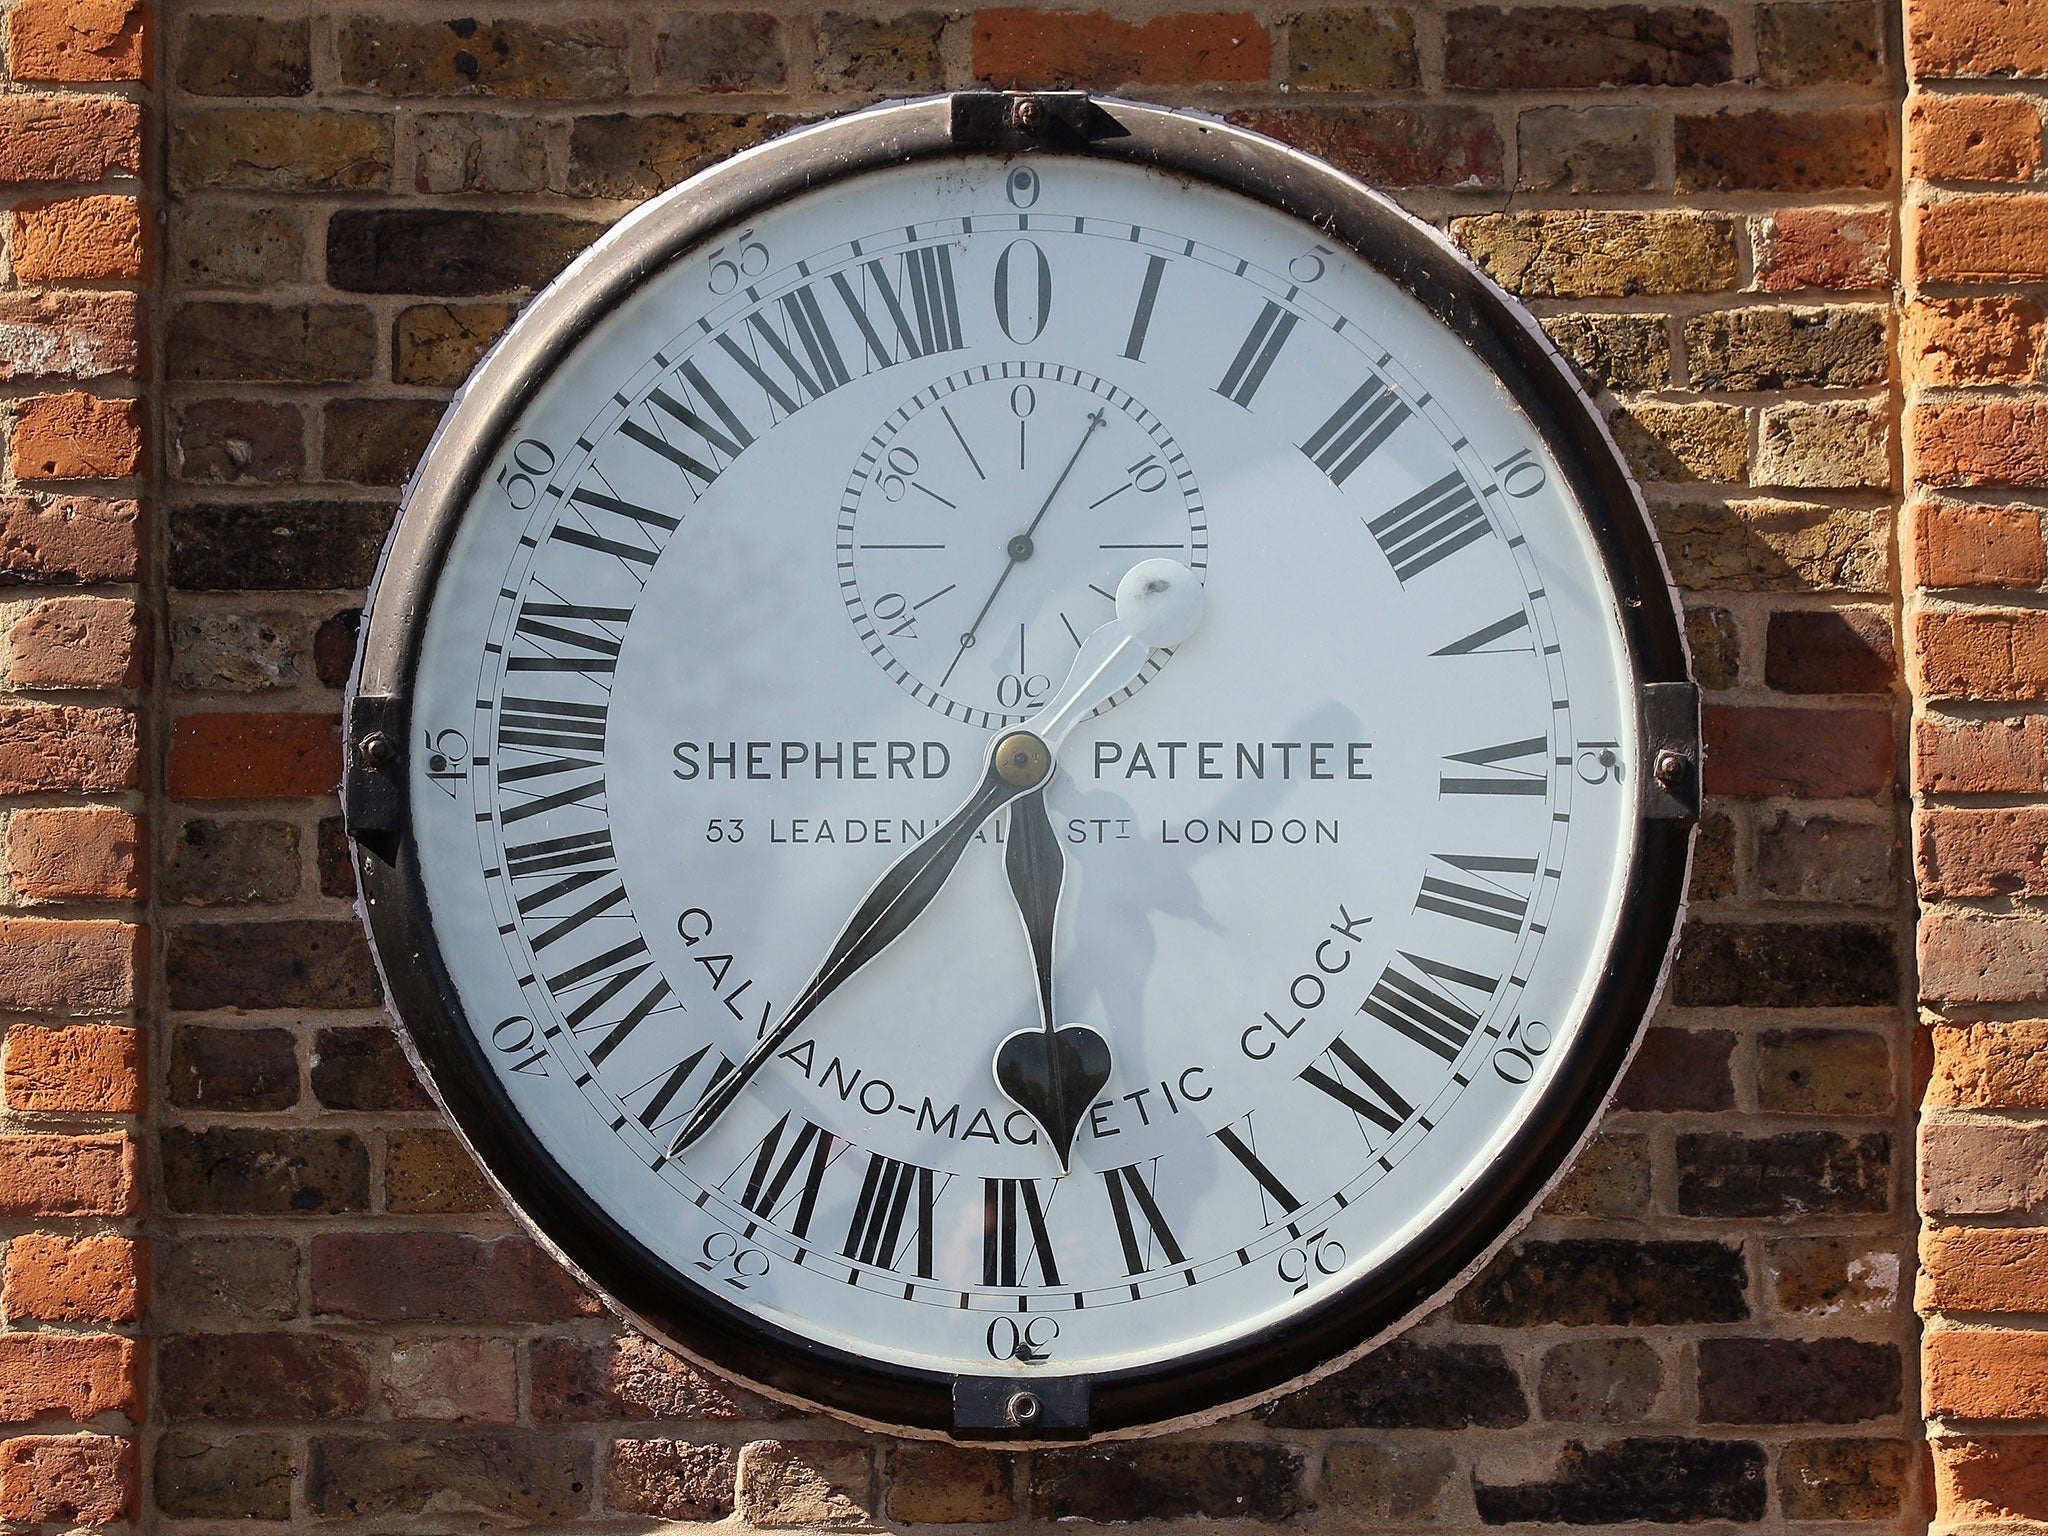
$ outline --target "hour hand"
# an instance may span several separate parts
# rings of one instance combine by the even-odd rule
[[[1056,916],[1065,870],[1064,852],[1046,811],[1042,786],[1011,803],[1005,865],[1030,947],[1036,978],[1041,1026],[1016,1032],[1001,1042],[993,1066],[998,1087],[1044,1128],[1065,1172],[1080,1119],[1110,1075],[1112,1064],[1108,1044],[1098,1032],[1082,1024],[1055,1025],[1053,966]]]

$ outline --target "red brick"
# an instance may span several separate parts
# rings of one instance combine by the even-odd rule
[[[1890,790],[1894,779],[1891,717],[1887,711],[1872,709],[1826,710],[1708,705],[1702,715],[1706,751],[1705,786],[1710,793],[1749,797],[1783,795],[1822,798],[1876,795]]]
[[[1017,7],[979,10],[973,18],[972,67],[976,77],[1001,85],[1108,87],[1122,85],[1179,86],[1209,83],[1265,83],[1271,70],[1271,42],[1265,27],[1250,12],[1182,12],[1156,16],[1139,23],[1120,20],[1103,11],[1062,11]]]
[[[2006,917],[1975,912],[1923,912],[1918,935],[1921,997],[1933,1003],[2033,1003],[2048,997],[2048,926],[2030,917]]]
[[[188,799],[248,798],[333,795],[341,777],[339,716],[273,713],[200,714],[182,717],[174,723],[168,765],[168,790],[173,796]]]
[[[44,790],[101,793],[137,788],[139,779],[136,715],[127,709],[29,705],[0,707],[0,794],[19,794]]]
[[[26,1423],[42,1419],[66,1419],[84,1424],[106,1413],[121,1412],[139,1423],[142,1409],[143,1354],[136,1340],[108,1335],[29,1333],[0,1335],[0,1422]]]
[[[13,473],[21,479],[120,478],[138,473],[143,455],[144,403],[133,399],[103,399],[78,392],[30,397],[18,403],[10,450]]]
[[[1908,305],[1902,315],[1900,353],[1915,382],[1924,385],[1970,385],[2031,382],[2038,378],[2048,326],[2040,306],[2029,300],[2000,295],[1996,297],[1921,301]]]
[[[794,1411],[731,1384],[637,1334],[627,1334],[598,1342],[581,1338],[537,1338],[530,1347],[531,1410],[535,1423],[688,1420],[727,1422],[772,1420],[789,1417]]]
[[[43,202],[27,202],[16,207],[10,253],[16,280],[26,283],[45,283],[72,280],[139,280],[145,277],[145,228],[141,207],[136,198],[116,195],[90,195]]]
[[[14,96],[0,99],[0,182],[95,182],[111,174],[140,174],[142,111],[139,104],[111,97]]]
[[[1917,478],[1927,485],[2048,486],[2048,401],[2002,398],[1989,400],[1946,400],[1915,405],[1908,413],[1908,453]]]
[[[1829,208],[1792,208],[1772,213],[1758,241],[1757,278],[1762,289],[1775,292],[1811,287],[1850,291],[1888,288],[1892,274],[1890,213]]]
[[[2048,611],[1981,609],[1921,611],[1914,616],[1912,633],[1915,669],[1922,692],[1932,699],[2037,700],[2048,698]]]
[[[62,81],[148,81],[150,56],[149,37],[150,11],[141,0],[19,0],[9,15],[9,71],[15,80]]]
[[[1770,687],[1794,694],[1888,694],[1896,677],[1897,655],[1888,615],[1882,609],[1857,607],[1829,610],[1792,610],[1771,613],[1766,640],[1766,681]]]
[[[360,1319],[522,1322],[558,1321],[595,1314],[599,1309],[570,1276],[537,1245],[521,1237],[481,1238],[453,1232],[362,1233],[316,1236],[312,1246],[312,1303],[314,1312]]]
[[[62,379],[83,380],[137,375],[145,327],[142,300],[132,293],[0,294],[0,380]]]
[[[1909,63],[1916,76],[2035,75],[2048,73],[2048,8],[2039,0],[1914,0],[1906,7]]]
[[[1503,150],[1497,125],[1487,112],[1461,107],[1356,106],[1340,112],[1282,109],[1230,113],[1231,122],[1282,140],[1328,160],[1356,176],[1382,186],[1499,187],[1503,178]]]
[[[1913,210],[1908,241],[1914,253],[1917,279],[1923,283],[2021,282],[2048,279],[2048,199],[2022,194],[1980,194],[1951,197]]]
[[[1945,1522],[2048,1521],[2048,1436],[2019,1435],[1978,1438],[1943,1436],[1930,1439],[1937,1518]]]
[[[1921,1209],[1927,1215],[1953,1218],[2026,1215],[2048,1206],[2048,1137],[2039,1126],[2005,1119],[1991,1120],[1922,1120],[1919,1139],[1918,1177]]]
[[[1998,809],[1923,807],[1915,821],[1917,882],[1922,898],[1982,898],[2048,895],[2048,805]]]
[[[1920,1311],[2048,1313],[2048,1231],[2036,1228],[2005,1228],[1931,1227],[1923,1234],[1917,1304]]]
[[[0,1306],[9,1318],[64,1322],[134,1322],[141,1314],[148,1246],[135,1238],[105,1234],[74,1238],[47,1232],[29,1232],[11,1239],[6,1252],[4,1285],[0,1285]]]
[[[143,1068],[145,1047],[141,1032],[133,1028],[92,1024],[52,1027],[22,1023],[12,1026],[6,1037],[4,1078],[7,1103],[13,1108],[56,1112],[132,1114],[144,1108]]]
[[[2048,1418],[2048,1334],[1992,1329],[1937,1329],[1923,1337],[1923,1407],[1928,1416],[1981,1420],[2036,1420]]]
[[[1923,718],[1915,722],[1914,755],[1914,784],[1922,793],[2037,793],[2048,789],[2048,720],[2037,715],[2003,719]]]
[[[0,580],[58,583],[124,582],[136,580],[140,574],[144,527],[136,502],[71,495],[45,502],[25,497],[0,498]]]
[[[40,901],[83,900],[124,901],[138,899],[143,889],[142,824],[136,816],[108,806],[34,808],[15,811],[7,823],[6,864],[16,897]]]
[[[147,930],[139,925],[100,920],[63,921],[38,918],[0,918],[0,1009],[100,1014],[124,1011],[135,1005],[147,946]]]
[[[1908,175],[1929,179],[2028,181],[2041,160],[2042,126],[2039,110],[2028,98],[1973,95],[1920,95],[1911,100],[1907,119]]]
[[[23,1437],[0,1443],[0,1520],[43,1523],[106,1523],[131,1519],[135,1512],[140,1473],[135,1440],[105,1435]]]
[[[117,689],[136,687],[143,681],[142,637],[135,603],[124,599],[65,597],[40,603],[12,626],[8,636],[8,682],[17,687]]]
[[[1926,1104],[1939,1106],[1991,1109],[2048,1109],[2048,1021],[2020,1020],[1954,1024],[1936,1023],[1929,1030],[1933,1058],[1927,1081]]]

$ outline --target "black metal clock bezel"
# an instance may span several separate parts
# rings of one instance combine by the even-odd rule
[[[1075,93],[1024,95],[985,92],[888,105],[815,125],[735,157],[649,203],[605,236],[537,298],[456,396],[408,492],[373,585],[348,704],[352,747],[343,796],[368,928],[389,999],[432,1089],[479,1160],[538,1237],[630,1318],[683,1352],[774,1394],[889,1429],[978,1440],[1063,1439],[1147,1431],[1262,1400],[1355,1356],[1416,1315],[1507,1240],[1588,1133],[1659,993],[1683,906],[1690,839],[1697,808],[1697,709],[1679,617],[1646,512],[1598,414],[1535,324],[1437,233],[1321,161],[1208,117]],[[722,230],[818,184],[932,157],[965,153],[1098,157],[1155,167],[1267,203],[1350,246],[1428,307],[1509,389],[1556,457],[1593,529],[1642,693],[1642,740],[1662,771],[1637,774],[1640,822],[1620,923],[1584,1026],[1555,1080],[1489,1170],[1409,1246],[1400,1271],[1362,1277],[1280,1325],[1221,1347],[1133,1370],[1057,1380],[966,1377],[902,1368],[824,1347],[739,1310],[652,1256],[559,1168],[513,1113],[469,1028],[437,946],[404,803],[413,673],[441,565],[465,506],[522,408],[557,360],[621,297]],[[1012,1408],[1016,1388],[1035,1394],[1022,1415]]]

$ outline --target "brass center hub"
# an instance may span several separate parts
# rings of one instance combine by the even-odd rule
[[[1045,742],[1029,731],[1016,731],[1002,738],[994,750],[994,764],[998,775],[1006,783],[1019,789],[1031,789],[1042,783],[1052,770],[1052,755]]]

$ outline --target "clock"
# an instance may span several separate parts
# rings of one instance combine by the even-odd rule
[[[1680,914],[1697,799],[1698,713],[1676,610],[1643,508],[1598,417],[1535,325],[1433,231],[1318,160],[1209,118],[1079,94],[974,93],[888,106],[827,122],[734,157],[626,217],[533,302],[458,394],[408,491],[374,585],[350,699],[345,811],[377,962],[417,1062],[455,1127],[531,1230],[621,1311],[686,1354],[781,1397],[903,1432],[990,1442],[1132,1434],[1253,1403],[1341,1364],[1417,1315],[1507,1240],[1585,1138],[1657,995]]]

